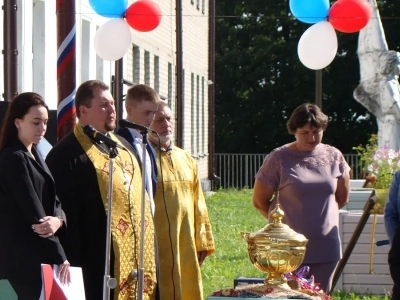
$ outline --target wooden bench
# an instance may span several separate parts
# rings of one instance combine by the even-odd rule
[[[364,228],[360,235],[356,244],[344,268],[342,273],[337,282],[334,290],[343,290],[347,292],[353,292],[365,294],[384,294],[392,290],[393,282],[390,275],[387,259],[390,245],[378,246],[374,245],[376,241],[387,239],[384,223],[384,215],[376,215],[376,222],[375,235],[371,237],[371,231],[374,218],[374,215],[370,215]],[[344,211],[340,211],[340,234],[342,242],[342,250],[345,250],[358,224],[363,211],[354,211],[350,212]],[[371,252],[371,240],[373,245]],[[370,270],[370,261],[372,262]]]

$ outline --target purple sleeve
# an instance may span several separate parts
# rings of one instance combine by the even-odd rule
[[[267,155],[262,165],[255,176],[256,179],[266,186],[268,186],[274,188],[274,190],[277,190],[279,186],[280,182],[280,158],[277,152],[274,151]]]
[[[337,178],[343,178],[350,172],[350,168],[343,155],[338,149],[338,154],[339,168],[341,175]]]

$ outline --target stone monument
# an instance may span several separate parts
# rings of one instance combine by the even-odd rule
[[[368,0],[372,8],[371,20],[359,33],[358,48],[358,52],[360,67],[360,82],[353,94],[354,98],[373,114],[376,117],[378,126],[378,143],[379,147],[386,145],[391,149],[400,150],[400,97],[398,77],[400,72],[400,53],[389,50],[386,40],[377,5],[375,0]]]

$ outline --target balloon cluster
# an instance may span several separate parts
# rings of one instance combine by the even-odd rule
[[[153,30],[161,23],[161,10],[157,4],[150,0],[139,0],[133,3],[128,8],[128,0],[89,0],[90,5],[97,14],[110,19],[97,30],[94,40],[94,45],[97,55],[105,60],[114,61],[123,57],[131,43],[131,36],[130,27],[140,32],[148,32]]]
[[[338,46],[338,42],[335,30],[345,33],[352,33],[357,32],[367,25],[372,14],[372,10],[367,0],[337,0],[330,8],[329,0],[289,0],[289,6],[292,13],[298,20],[307,23],[314,24],[304,32],[299,41],[298,46],[298,55],[301,62],[307,67],[314,70],[322,69],[330,64],[334,58],[336,54]]]

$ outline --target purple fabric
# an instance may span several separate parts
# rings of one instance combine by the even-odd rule
[[[256,175],[257,179],[266,186],[279,190],[279,202],[285,213],[283,222],[299,233],[305,235],[308,240],[306,253],[303,264],[329,262],[338,261],[341,257],[341,248],[338,225],[339,221],[339,210],[335,195],[337,184],[337,179],[343,177],[349,173],[350,169],[341,152],[334,147],[324,144],[319,144],[315,150],[308,152],[293,151],[285,145],[274,150],[266,157],[263,164]],[[276,200],[270,204],[270,212],[275,208]]]

